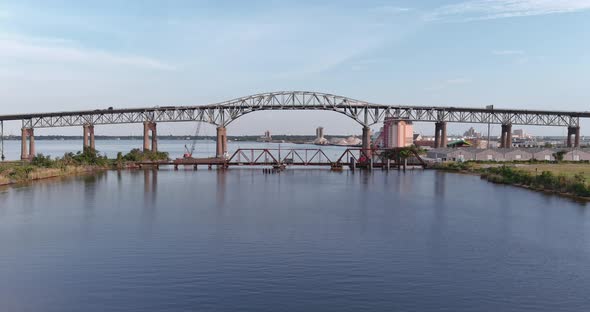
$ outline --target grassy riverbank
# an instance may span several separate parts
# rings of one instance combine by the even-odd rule
[[[139,150],[134,150],[124,155],[120,152],[116,159],[109,159],[105,156],[100,155],[98,151],[90,149],[86,149],[82,152],[75,153],[67,153],[63,157],[55,159],[39,154],[30,161],[0,163],[0,185],[12,184],[44,179],[96,172],[102,170],[125,168],[129,163],[148,160],[155,161],[168,159],[168,154],[161,152],[143,152]]]
[[[5,185],[52,178],[88,173],[95,172],[95,171],[109,169],[109,166],[83,165],[65,165],[58,167],[41,167],[25,163],[19,164],[15,163],[9,164],[0,164],[0,185]]]
[[[448,171],[478,174],[482,178],[494,183],[506,184],[524,187],[535,190],[573,196],[583,198],[590,198],[590,185],[589,181],[590,173],[590,164],[586,163],[536,163],[532,162],[528,163],[523,162],[509,163],[490,163],[464,162],[462,163],[455,162],[451,163],[436,164],[435,168]]]

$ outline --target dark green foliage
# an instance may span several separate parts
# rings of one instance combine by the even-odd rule
[[[563,159],[567,151],[563,150],[561,150],[554,153],[553,152],[553,156],[557,162],[559,162],[563,161]]]
[[[166,152],[141,151],[140,149],[134,149],[127,153],[126,155],[122,156],[122,160],[127,161],[134,162],[149,161],[168,160],[170,155]]]
[[[52,160],[50,156],[45,156],[42,154],[38,154],[32,158],[30,165],[35,166],[33,167],[50,168],[58,167],[57,161]]]
[[[446,162],[444,163],[439,163],[434,166],[434,168],[451,171],[468,171],[473,169],[473,164],[470,162]]]
[[[396,148],[388,149],[381,152],[380,156],[384,159],[390,159],[394,160],[399,158],[402,159],[406,159],[416,155],[426,154],[426,151],[415,146],[408,146],[410,147]]]
[[[528,186],[533,188],[557,192],[567,193],[584,197],[590,197],[590,190],[582,174],[577,174],[573,177],[569,177],[564,175],[556,175],[548,171],[544,171],[537,175],[532,174],[524,171],[515,169],[514,167],[503,166],[498,167],[482,169],[482,177],[491,182],[497,183]]]
[[[105,156],[101,156],[98,151],[89,147],[85,147],[83,151],[79,152],[75,155],[69,155],[71,154],[64,155],[64,159],[66,156],[70,156],[73,162],[78,165],[86,165],[105,166],[109,165],[109,159]]]
[[[69,165],[79,165],[102,166],[107,166],[111,163],[106,156],[101,156],[98,151],[91,148],[85,148],[83,152],[71,153],[67,153],[61,158],[52,159],[50,156],[46,156],[42,154],[38,154],[34,157],[32,159],[29,165],[33,167],[44,168],[64,168]]]

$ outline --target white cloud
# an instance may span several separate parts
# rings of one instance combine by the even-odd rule
[[[525,53],[524,51],[520,50],[495,50],[491,52],[493,53],[491,54],[502,56],[520,55],[524,55]]]
[[[76,63],[102,66],[103,65],[116,65],[159,70],[175,70],[173,66],[148,57],[133,55],[121,55],[103,51],[97,50],[86,49],[74,46],[72,41],[52,38],[40,38],[17,36],[0,36],[0,57],[5,59],[34,61],[35,62],[43,62]]]
[[[516,17],[531,16],[575,12],[590,9],[590,0],[473,0],[442,6],[425,16],[427,20],[469,21]]]
[[[408,12],[412,10],[412,8],[404,7],[400,7],[388,5],[384,5],[384,6],[377,7],[372,9],[372,11],[381,13],[398,14]]]

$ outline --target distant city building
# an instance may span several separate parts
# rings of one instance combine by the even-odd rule
[[[316,138],[313,143],[319,145],[324,145],[329,143],[327,139],[325,138],[324,137],[324,128],[322,127],[318,127],[316,130]]]
[[[489,142],[489,144],[488,145],[488,140],[480,138],[470,138],[466,139],[471,145],[472,147],[480,149],[485,149],[489,147],[492,148],[498,147],[498,143],[496,142]]]
[[[513,138],[517,138],[524,139],[531,138],[531,135],[526,133],[525,133],[523,129],[517,129],[512,132]]]
[[[265,134],[257,140],[260,142],[270,142],[272,141],[272,137],[269,130],[267,130],[263,133]]]
[[[386,118],[384,124],[381,137],[383,147],[387,148],[404,147],[410,146],[413,144],[414,140],[413,126],[411,121],[391,118]]]
[[[476,131],[473,127],[470,127],[463,135],[464,137],[469,138],[479,138],[481,137],[481,133]]]
[[[318,127],[316,130],[316,138],[319,139],[323,139],[324,137],[324,128],[322,127]]]

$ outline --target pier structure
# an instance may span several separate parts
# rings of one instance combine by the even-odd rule
[[[157,125],[155,122],[151,121],[144,121],[143,124],[144,129],[143,132],[143,151],[145,152],[149,151],[154,152],[158,152]],[[151,135],[151,143],[150,140],[150,133]]]
[[[83,126],[83,149],[90,148],[93,150],[95,149],[95,140],[94,129],[94,125],[88,124],[84,125]]]

